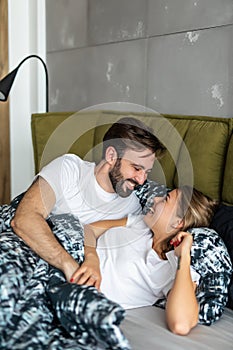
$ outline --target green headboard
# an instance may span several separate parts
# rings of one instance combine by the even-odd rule
[[[150,177],[155,180],[165,184],[171,188],[184,184],[192,184],[198,189],[211,197],[233,205],[233,138],[232,134],[233,126],[233,118],[220,118],[201,116],[163,115],[143,113],[105,111],[90,111],[88,112],[56,112],[32,115],[32,135],[35,163],[35,172],[38,172],[41,167],[59,155],[66,153],[74,153],[88,160],[99,161],[102,149],[101,144],[104,133],[111,124],[123,116],[133,116],[140,119],[153,128],[155,133],[169,150],[162,160],[156,162]]]

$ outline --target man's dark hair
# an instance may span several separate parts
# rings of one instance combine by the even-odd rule
[[[166,148],[153,133],[153,129],[149,127],[139,120],[135,118],[129,117],[124,117],[119,120],[112,125],[105,134],[103,140],[103,149],[102,158],[105,158],[106,149],[110,146],[114,147],[117,153],[118,158],[122,158],[126,150],[126,149],[130,149],[141,152],[147,148],[151,150],[151,152],[155,154],[156,158],[160,158],[165,154]]]

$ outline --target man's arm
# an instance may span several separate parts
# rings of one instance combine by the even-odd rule
[[[46,222],[45,219],[51,211],[55,203],[55,195],[53,190],[51,187],[43,178],[39,177],[32,185],[25,194],[16,211],[15,216],[11,223],[11,225],[15,233],[24,240],[26,244],[42,258],[52,265],[61,270],[65,275],[68,281],[79,266],[77,262],[73,259],[59,243]]]

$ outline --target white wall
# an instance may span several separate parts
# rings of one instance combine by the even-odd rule
[[[12,89],[10,95],[10,135],[11,157],[11,196],[12,198],[22,192],[31,184],[34,174],[33,151],[31,137],[30,121],[32,113],[41,112],[45,112],[45,76],[44,69],[41,62],[34,58],[27,61],[20,67]],[[45,31],[45,0],[8,0],[8,7],[9,35],[9,71],[13,70],[25,57],[31,54],[36,54],[45,60]]]

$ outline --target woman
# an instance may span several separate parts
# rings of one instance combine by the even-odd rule
[[[109,298],[119,303],[125,308],[130,308],[156,304],[161,305],[161,300],[166,302],[166,318],[169,329],[176,334],[187,334],[197,323],[210,324],[220,317],[227,300],[227,286],[230,282],[231,268],[231,262],[225,246],[217,234],[212,230],[204,229],[194,232],[191,228],[208,226],[213,215],[216,203],[208,198],[198,191],[187,186],[168,192],[166,197],[155,197],[151,207],[147,211],[145,216],[130,216],[119,221],[103,221],[86,226],[86,241],[85,262],[73,276],[72,282],[100,287],[101,281],[101,291]],[[213,284],[213,279],[219,291],[216,296]],[[98,237],[97,254],[95,250],[95,242]]]

